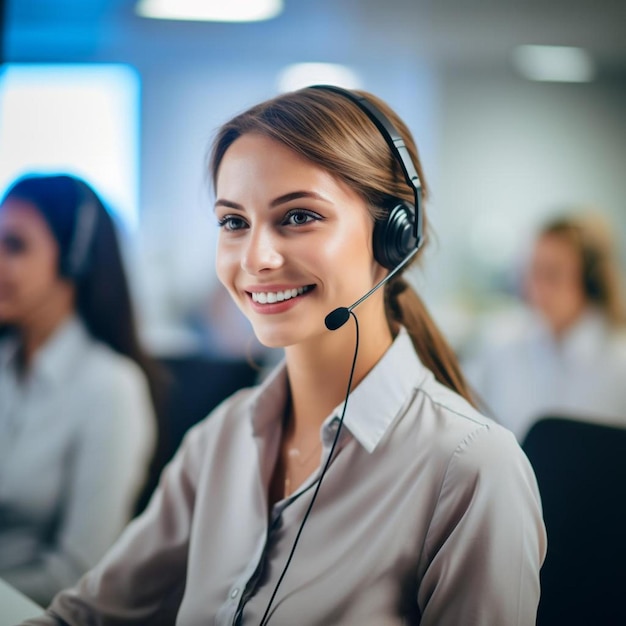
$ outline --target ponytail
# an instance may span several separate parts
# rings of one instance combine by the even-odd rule
[[[468,384],[462,372],[455,354],[432,319],[425,306],[417,294],[403,278],[399,277],[393,280],[387,285],[385,306],[388,318],[391,322],[392,326],[400,324],[406,328],[411,339],[415,350],[423,364],[432,371],[437,381],[459,394],[475,407],[475,402]]]

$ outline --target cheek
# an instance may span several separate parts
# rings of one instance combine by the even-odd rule
[[[563,306],[573,309],[580,307],[586,300],[582,286],[577,284],[570,284],[563,291],[562,298]]]
[[[26,264],[21,273],[20,282],[25,292],[41,293],[50,289],[59,282],[59,278],[56,265],[46,262],[34,262]]]
[[[369,273],[373,265],[373,255],[372,234],[366,227],[360,227],[348,232],[338,229],[337,236],[328,240],[322,245],[316,246],[314,252],[316,258],[320,258],[329,265],[334,265],[337,271],[341,271],[345,268],[351,267],[359,273],[365,271]]]
[[[41,257],[21,256],[11,258],[7,263],[2,263],[3,269],[0,278],[3,284],[2,311],[12,319],[17,320],[31,311],[32,307],[36,306],[44,300],[53,296],[56,288],[61,284],[56,271],[56,266],[52,266]]]
[[[236,252],[230,247],[219,243],[218,240],[215,265],[217,277],[225,288],[232,293],[237,272],[239,265],[239,258]]]
[[[45,284],[55,277],[56,272],[52,272],[48,262],[43,258],[29,254],[22,254],[18,255],[6,255],[2,263],[2,271],[3,277],[11,281],[15,287],[24,289],[33,288],[41,284]]]

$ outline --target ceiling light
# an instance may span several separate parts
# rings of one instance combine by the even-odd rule
[[[279,74],[278,83],[278,88],[279,92],[283,92],[292,91],[312,85],[317,84],[330,84],[342,87],[348,89],[357,89],[361,87],[361,82],[358,76],[354,71],[347,67],[339,64],[319,63],[299,63],[288,66]]]
[[[588,82],[592,80],[594,73],[594,66],[590,55],[583,49],[575,47],[534,45],[524,45],[516,48],[513,54],[513,62],[519,72],[529,80],[542,81],[571,82]]]
[[[160,19],[202,21],[239,22],[246,22],[266,20],[277,16],[283,9],[283,0],[139,0],[136,6],[136,13],[143,17]]]

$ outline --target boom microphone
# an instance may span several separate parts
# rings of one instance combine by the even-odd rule
[[[399,264],[371,289],[363,296],[349,307],[340,307],[335,309],[325,317],[325,324],[328,330],[334,331],[338,329],[348,321],[351,311],[369,297],[382,286],[386,283],[403,268],[406,266],[419,250],[419,246],[411,251],[400,264]]]

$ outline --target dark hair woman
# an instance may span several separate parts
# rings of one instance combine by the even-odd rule
[[[140,347],[134,323],[130,296],[114,224],[95,191],[83,181],[68,175],[29,175],[15,181],[0,201],[0,493],[0,576],[40,603],[47,603],[57,591],[77,580],[81,574],[96,563],[132,516],[138,492],[145,482],[147,469],[155,447],[156,423],[150,389],[152,363]]]

